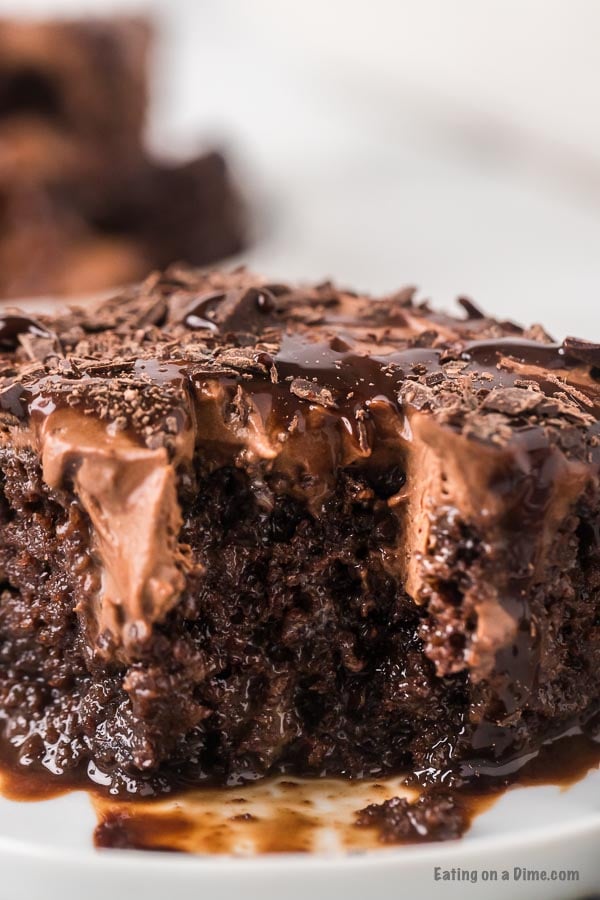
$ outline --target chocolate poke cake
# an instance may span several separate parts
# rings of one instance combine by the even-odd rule
[[[0,698],[3,755],[15,764],[69,778],[78,773],[115,792],[157,794],[180,784],[233,783],[274,772],[371,778],[402,769],[431,784],[512,773],[548,742],[567,733],[597,733],[600,704],[600,345],[572,338],[556,344],[544,331],[486,317],[467,299],[459,316],[436,313],[408,290],[377,300],[326,284],[308,287],[269,282],[243,271],[206,273],[177,266],[102,304],[48,317],[5,313],[0,326],[1,371]]]
[[[158,158],[146,148],[145,135],[148,100],[148,65],[152,43],[152,28],[144,18],[121,17],[47,21],[0,19],[0,297],[86,293],[137,281],[153,267],[163,267],[180,258],[201,265],[238,252],[245,241],[245,226],[243,208],[222,155],[208,151],[187,162],[170,162]]]

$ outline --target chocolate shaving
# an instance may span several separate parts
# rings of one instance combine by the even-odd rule
[[[486,319],[485,315],[473,301],[464,296],[459,296],[457,300],[461,307],[466,311],[468,320],[477,320]]]
[[[594,367],[600,367],[600,344],[572,337],[567,337],[563,342],[562,347],[566,355]]]
[[[275,296],[265,288],[250,287],[246,289],[233,289],[226,292],[214,292],[200,297],[187,309],[183,323],[192,328],[209,327],[217,328],[222,332],[245,332],[254,333],[264,330],[267,323],[272,321],[277,307]]]
[[[290,391],[300,398],[330,408],[336,408],[337,404],[331,391],[326,388],[302,378],[295,378],[290,385]]]
[[[153,325],[160,326],[164,325],[167,316],[168,308],[167,301],[160,296],[154,303],[141,311],[137,321],[138,326]]]
[[[444,381],[446,376],[443,372],[437,372],[429,375],[425,378],[425,384],[430,387],[434,387],[440,384]]]
[[[482,409],[495,411],[511,416],[516,416],[533,411],[539,406],[543,398],[539,392],[517,387],[506,387],[492,390],[486,397],[481,405]]]
[[[250,348],[235,348],[233,347],[220,350],[217,358],[219,362],[237,370],[252,372],[268,375],[273,362],[265,352],[254,350]]]
[[[434,392],[431,388],[417,382],[408,382],[402,385],[398,393],[399,402],[408,404],[418,410],[431,409],[436,406],[436,396]]]
[[[444,371],[447,377],[456,377],[460,375],[468,368],[469,364],[468,362],[459,360],[451,360],[443,364]]]
[[[21,338],[41,338],[52,342],[57,353],[60,347],[57,336],[54,332],[48,330],[45,326],[35,319],[21,314],[5,314],[0,316],[0,352],[14,352],[22,342]]]

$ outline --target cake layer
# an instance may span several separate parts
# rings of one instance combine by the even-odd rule
[[[307,288],[268,283],[242,270],[227,274],[174,268],[100,307],[38,320],[15,314],[0,322],[3,498],[0,695],[7,739],[22,761],[38,761],[57,772],[88,765],[93,776],[118,786],[160,789],[179,779],[236,778],[278,769],[359,776],[409,766],[423,781],[514,769],[544,741],[573,727],[594,729],[600,698],[600,664],[598,514],[600,346],[572,338],[556,344],[542,330],[489,319],[465,299],[463,319],[435,313],[407,290],[378,301],[325,285]]]
[[[152,35],[149,22],[142,18],[118,16],[104,19],[32,21],[0,19],[0,297],[80,295],[139,280],[153,267],[165,266],[177,258],[201,265],[238,252],[245,240],[245,216],[222,155],[208,152],[184,163],[168,163],[153,157],[144,146],[147,104],[147,67]]]

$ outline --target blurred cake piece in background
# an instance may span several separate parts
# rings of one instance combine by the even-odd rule
[[[76,162],[76,171],[93,162],[106,165],[109,158],[123,160],[143,156],[143,133],[147,103],[147,63],[151,39],[150,24],[142,19],[121,18],[113,20],[96,20],[41,22],[0,20],[0,135],[9,144],[22,145],[23,176],[50,178],[62,175],[74,163],[69,157],[74,147],[83,154]],[[45,139],[56,154],[51,161],[44,157]]]
[[[87,293],[137,280],[151,269],[181,259],[200,265],[231,255],[242,248],[244,231],[242,205],[230,181],[225,161],[218,153],[208,153],[180,166],[155,160],[143,145],[147,101],[147,64],[152,37],[149,22],[136,18],[117,18],[109,20],[38,22],[0,20],[0,297]]]

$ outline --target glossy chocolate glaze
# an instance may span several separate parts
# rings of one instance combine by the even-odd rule
[[[256,394],[270,395],[273,410],[282,425],[306,406],[289,388],[296,377],[332,392],[325,406],[338,411],[337,415],[355,417],[356,411],[382,399],[402,415],[405,405],[398,395],[401,387],[412,381],[435,387],[448,378],[446,367],[481,390],[522,385],[524,381],[537,386],[545,396],[552,397],[570,386],[582,389],[588,405],[596,413],[600,404],[600,385],[590,370],[600,363],[600,350],[591,343],[581,353],[594,362],[587,365],[569,352],[568,345],[510,338],[443,342],[440,346],[422,347],[402,336],[386,333],[386,352],[365,352],[362,345],[369,340],[368,319],[357,341],[351,333],[323,340],[314,338],[310,331],[282,335],[276,351],[257,349],[244,359],[237,371],[231,371],[228,356],[224,365],[218,365],[222,346],[212,349],[208,340],[206,364],[195,360],[144,357],[103,364],[84,364],[78,372],[65,375],[51,374],[15,383],[14,390],[4,390],[0,399],[2,408],[21,418],[44,407],[40,400],[49,396],[53,402],[46,407],[48,413],[66,401],[65,396],[75,381],[86,388],[97,378],[140,378],[183,394],[197,380],[204,377],[242,385]],[[51,337],[52,333],[34,321],[21,316],[10,316],[0,323],[0,343],[16,350],[20,333]],[[184,324],[193,330],[216,330],[214,323],[195,314],[185,316]],[[198,308],[224,300],[227,294],[217,293],[193,307]],[[319,404],[319,398],[306,396],[302,400]],[[318,326],[326,332],[330,323],[326,320]],[[237,346],[234,339],[226,348]],[[273,380],[273,366],[278,377]]]

